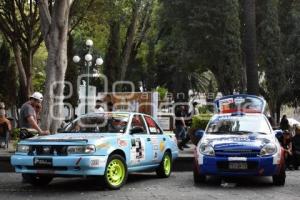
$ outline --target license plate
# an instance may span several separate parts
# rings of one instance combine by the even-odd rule
[[[244,170],[248,168],[247,163],[245,162],[229,162],[228,168],[230,169],[237,170]]]
[[[53,163],[52,158],[34,158],[34,166],[41,167],[52,167],[53,165]]]

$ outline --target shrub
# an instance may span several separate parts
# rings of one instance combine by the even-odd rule
[[[212,114],[199,114],[201,115],[197,115],[192,118],[192,128],[205,130],[206,127],[209,121],[212,116]]]
[[[199,114],[201,115],[194,116],[192,119],[192,124],[191,128],[190,128],[188,133],[193,144],[197,145],[197,144],[199,141],[198,137],[195,136],[196,131],[200,129],[204,131],[209,121],[212,116],[212,114]]]
[[[20,130],[19,128],[14,128],[12,131],[11,140],[17,140],[18,141],[19,140],[19,136]]]

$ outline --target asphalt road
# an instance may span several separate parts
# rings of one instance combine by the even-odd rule
[[[153,174],[138,174],[130,175],[127,184],[121,190],[115,191],[109,191],[95,185],[93,181],[88,179],[72,178],[67,179],[61,178],[54,179],[49,186],[42,188],[37,188],[27,184],[21,183],[21,176],[14,173],[0,173],[0,200],[30,200],[32,199],[41,200],[45,199],[50,200],[64,199],[62,200],[75,200],[79,199],[90,200],[100,199],[103,200],[107,199],[111,200],[134,199],[150,200],[154,199],[175,200],[204,199],[241,200],[249,199],[253,200],[266,199],[273,200],[277,199],[290,200],[300,200],[300,171],[288,171],[286,183],[285,187],[276,187],[271,184],[271,178],[242,178],[235,180],[227,180],[226,184],[217,178],[209,178],[207,183],[199,185],[194,185],[192,176],[192,172],[179,172],[173,173],[171,177],[167,179],[159,179]]]

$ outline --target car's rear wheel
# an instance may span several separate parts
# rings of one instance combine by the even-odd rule
[[[206,176],[204,175],[200,175],[198,170],[197,167],[198,167],[197,164],[194,163],[193,168],[193,176],[194,182],[195,184],[204,183],[206,180]]]
[[[170,176],[172,171],[172,160],[171,153],[167,151],[167,153],[166,151],[159,166],[156,170],[157,175],[162,178],[166,178]]]
[[[34,186],[45,186],[47,185],[52,181],[53,177],[48,175],[43,175],[29,174],[23,173],[22,176],[23,180],[25,183],[29,183]]]
[[[281,166],[279,174],[275,175],[271,178],[273,178],[273,184],[277,186],[281,186],[285,185],[286,174],[285,170],[285,166]]]
[[[122,156],[118,155],[111,155],[108,159],[105,171],[104,178],[104,182],[106,187],[113,190],[120,189],[125,183],[127,179],[128,174],[127,170],[127,166],[125,160]]]

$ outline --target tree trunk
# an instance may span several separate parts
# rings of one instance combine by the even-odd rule
[[[30,94],[30,91],[27,89],[29,88],[27,79],[28,80],[23,64],[22,59],[22,55],[20,49],[18,45],[14,45],[13,48],[13,50],[19,75],[19,85],[20,83],[19,92],[19,100],[18,104],[21,105],[27,100]]]
[[[245,30],[244,39],[244,48],[246,65],[247,77],[247,92],[250,94],[258,95],[259,91],[258,74],[258,72],[256,60],[256,17],[255,4],[255,0],[243,0],[243,6]]]
[[[120,62],[120,21],[118,20],[114,20],[110,25],[110,30],[109,43],[105,58],[105,63],[104,74],[107,76],[108,80],[108,87],[110,91],[112,87],[112,83],[114,83],[117,79],[117,70],[116,70]]]
[[[39,4],[41,20],[41,24],[43,36],[45,41],[48,52],[48,56],[46,68],[46,81],[44,98],[43,105],[43,110],[41,118],[41,127],[44,129],[49,129],[51,133],[55,132],[60,125],[63,118],[63,101],[64,97],[63,93],[64,85],[64,79],[67,66],[67,43],[69,23],[69,13],[72,2],[71,0],[59,1],[55,1],[53,9],[50,16],[50,12],[47,6],[49,1],[45,0],[41,0]]]
[[[128,65],[134,42],[135,33],[136,33],[138,17],[139,9],[141,4],[141,0],[136,0],[136,1],[133,6],[132,12],[132,16],[130,26],[128,27],[125,45],[122,55],[122,58],[120,66],[121,71],[120,80],[122,81],[125,79]]]

